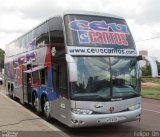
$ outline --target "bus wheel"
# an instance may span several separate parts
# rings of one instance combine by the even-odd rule
[[[12,98],[12,94],[10,89],[9,88],[8,93],[9,97]]]
[[[13,90],[9,89],[9,96],[11,99],[15,99],[15,94]]]
[[[33,93],[32,104],[33,107],[38,113],[39,109],[39,101],[38,97],[37,97],[35,92]]]
[[[43,113],[48,121],[50,118],[50,107],[49,102],[46,96],[44,96],[43,101],[44,101],[43,108]]]
[[[14,101],[15,99],[15,95],[14,91],[11,91],[11,97]]]
[[[11,92],[11,97],[14,101],[15,99],[15,94],[13,85],[11,85],[11,90],[10,88]]]
[[[10,86],[9,82],[8,85],[8,89],[7,87],[9,97],[12,98]]]
[[[12,92],[13,91],[9,90],[9,96],[12,100],[13,97]]]

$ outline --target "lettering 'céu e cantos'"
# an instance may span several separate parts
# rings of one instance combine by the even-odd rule
[[[104,21],[94,21],[90,22],[83,20],[75,20],[69,23],[69,28],[74,31],[83,31],[87,32],[85,36],[85,37],[89,37],[90,43],[94,43],[111,44],[124,45],[128,45],[128,44],[127,40],[126,35],[129,34],[127,27],[128,26],[124,24],[108,23],[108,24]]]

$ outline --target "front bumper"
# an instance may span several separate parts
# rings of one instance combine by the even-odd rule
[[[71,119],[69,123],[69,126],[74,128],[79,127],[97,126],[100,126],[110,124],[126,122],[140,120],[141,116],[141,108],[140,108],[138,109],[137,109],[133,111],[129,111],[116,113],[108,114],[104,114],[88,115],[81,115],[75,114],[71,112]]]

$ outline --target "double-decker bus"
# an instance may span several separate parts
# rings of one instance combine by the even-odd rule
[[[36,111],[42,112],[46,118],[52,117],[70,127],[77,127],[98,126],[113,123],[118,123],[139,120],[141,115],[140,84],[140,69],[138,63],[139,57],[137,56],[136,47],[133,38],[125,20],[121,17],[103,13],[88,12],[80,11],[72,12],[66,12],[60,16],[56,16],[47,20],[19,38],[6,45],[5,64],[6,89],[10,97],[15,98],[19,98],[22,103],[27,103],[33,106]]]

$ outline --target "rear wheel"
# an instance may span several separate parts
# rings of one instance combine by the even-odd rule
[[[10,85],[10,83],[8,83],[8,89],[7,87],[8,93],[8,95],[11,99],[12,97]]]
[[[11,89],[10,94],[11,92],[11,98],[15,100],[15,94],[13,85],[11,85],[10,91]]]
[[[14,91],[11,91],[11,95],[13,100],[15,100],[15,95]]]
[[[51,119],[50,118],[50,107],[49,102],[46,96],[43,97],[43,102],[42,109],[43,113],[47,120]]]
[[[9,97],[12,98],[12,95],[10,90],[9,88],[8,93]]]
[[[34,91],[32,98],[32,105],[34,109],[38,112],[39,110],[39,100],[35,92]]]

